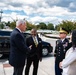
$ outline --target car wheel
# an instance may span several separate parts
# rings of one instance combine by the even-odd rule
[[[47,56],[48,54],[48,48],[47,47],[43,47],[42,50],[42,54],[43,56]]]

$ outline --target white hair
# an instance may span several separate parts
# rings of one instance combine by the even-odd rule
[[[16,22],[16,26],[18,26],[22,24],[22,25],[27,22],[24,20],[19,20]]]

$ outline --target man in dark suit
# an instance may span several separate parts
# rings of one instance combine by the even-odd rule
[[[65,58],[65,54],[67,50],[71,47],[71,44],[69,44],[69,41],[66,37],[68,33],[69,32],[65,29],[64,28],[60,29],[59,33],[60,31],[59,37],[60,35],[60,39],[56,41],[55,53],[54,57],[55,55],[55,75],[62,75],[62,69],[59,68],[59,63]]]
[[[26,54],[29,50],[30,51],[31,46],[29,47],[26,46],[24,38],[23,33],[26,29],[26,24],[24,20],[18,20],[16,23],[16,27],[11,34],[10,41],[10,51],[9,64],[13,66],[14,67],[14,71],[13,75],[22,75],[23,69],[25,64]]]
[[[30,53],[28,53],[26,66],[25,71],[25,75],[29,75],[29,72],[31,64],[33,63],[33,74],[31,75],[37,75],[38,67],[39,63],[39,59],[41,62],[42,58],[42,42],[41,38],[38,37],[36,29],[32,29],[31,32],[31,36],[26,39],[26,43],[28,47],[31,45],[32,45],[32,47]]]

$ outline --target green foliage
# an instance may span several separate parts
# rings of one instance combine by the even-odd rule
[[[39,29],[41,28],[40,25],[36,25],[36,28]]]
[[[27,30],[31,30],[32,28],[36,28],[36,26],[31,23],[27,21],[26,20]]]
[[[47,29],[52,30],[54,30],[54,25],[52,23],[48,23],[47,28]]]
[[[45,29],[54,30],[58,30],[59,32],[60,28],[61,27],[62,27],[69,31],[69,32],[75,29],[76,29],[76,21],[72,22],[73,21],[64,20],[66,21],[63,20],[62,22],[55,26],[55,29],[54,26],[52,23],[48,23],[46,26],[46,23],[42,22],[41,22],[37,25],[31,23],[27,21],[26,20],[27,30],[31,30],[32,28],[41,29]],[[12,29],[14,29],[16,26],[16,21],[10,22],[9,20],[8,22],[4,22],[0,23],[0,29],[3,29],[4,27],[4,23],[7,27],[8,26]]]
[[[58,26],[57,24],[55,27],[55,31],[56,29],[58,31],[60,28],[59,24]]]
[[[47,27],[45,23],[44,22],[40,22],[42,23],[39,23],[39,28],[42,29],[47,29]]]
[[[8,26],[10,27],[10,22],[9,20],[6,24],[5,22],[6,26]]]
[[[76,21],[74,21],[73,24],[73,29],[76,29]]]
[[[68,21],[69,20],[64,21],[64,20],[54,28],[57,30],[61,29],[59,28],[62,27],[69,31],[70,32],[75,29],[76,29],[76,22]]]
[[[10,28],[13,29],[16,27],[16,22],[11,22],[10,24]]]
[[[0,23],[0,29],[3,29],[4,27],[3,23]]]

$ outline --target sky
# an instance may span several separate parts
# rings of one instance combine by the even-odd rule
[[[54,23],[52,24],[56,25],[62,21],[63,20],[68,20],[75,21],[76,19],[76,1],[74,0],[0,0],[0,12],[1,10],[3,11],[2,16],[2,20],[0,21],[7,21],[5,22],[10,21],[12,21],[18,19],[24,19],[24,18],[28,21],[34,24],[38,24],[39,22],[50,23]]]

